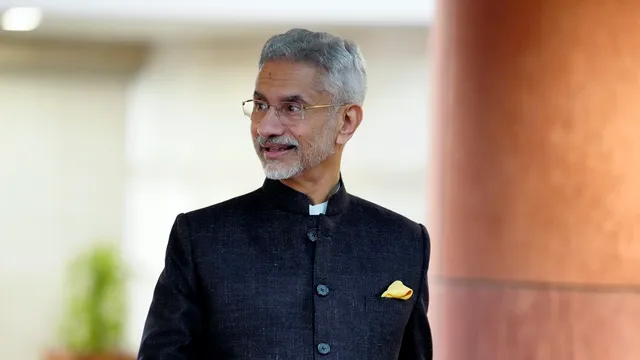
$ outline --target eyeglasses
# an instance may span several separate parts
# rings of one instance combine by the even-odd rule
[[[308,106],[293,102],[283,102],[278,105],[280,106],[269,105],[266,101],[250,99],[242,102],[243,111],[245,115],[253,121],[261,121],[267,113],[270,107],[274,108],[276,115],[283,124],[292,124],[300,121],[304,119],[305,111],[308,110],[338,106],[337,104],[313,105]]]

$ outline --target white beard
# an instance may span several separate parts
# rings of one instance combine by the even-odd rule
[[[309,148],[305,148],[301,146],[296,149],[298,157],[295,162],[291,164],[283,163],[277,160],[273,160],[265,159],[263,154],[259,152],[259,156],[263,166],[264,173],[267,178],[275,180],[282,180],[292,178],[297,176],[305,170],[317,166],[335,153],[335,138],[332,127],[327,127],[323,133],[317,137],[318,142]],[[256,146],[256,151],[261,151],[260,147]]]
[[[286,164],[276,161],[263,160],[263,166],[264,172],[267,178],[274,180],[282,180],[291,178],[296,176],[302,172],[304,168],[300,161],[296,161],[294,164],[290,165]]]

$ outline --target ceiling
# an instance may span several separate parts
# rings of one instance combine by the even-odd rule
[[[298,0],[272,0],[267,2],[252,0],[237,1],[203,0],[120,0],[98,1],[76,0],[29,0],[28,5],[43,8],[44,16],[42,25],[32,33],[0,33],[6,36],[48,38],[46,37],[146,41],[189,38],[227,38],[252,36],[280,31],[293,27],[318,28],[326,31],[356,27],[361,31],[375,28],[420,27],[429,28],[434,16],[435,0],[397,0],[376,3],[362,0],[324,0],[320,3],[302,2]],[[13,6],[25,6],[25,0],[0,0],[0,11]]]

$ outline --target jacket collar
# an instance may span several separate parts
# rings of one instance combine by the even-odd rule
[[[309,206],[312,202],[307,195],[297,191],[278,180],[273,180],[266,178],[261,189],[270,204],[282,210],[293,213],[304,215],[309,215]],[[341,175],[338,184],[336,184],[337,190],[329,197],[326,214],[328,216],[336,215],[344,211],[347,207],[349,200],[349,196],[343,182]]]

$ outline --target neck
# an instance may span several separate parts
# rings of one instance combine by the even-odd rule
[[[281,182],[297,191],[306,195],[311,201],[313,206],[327,201],[332,191],[340,179],[340,166],[339,162],[336,164],[321,164],[314,168],[306,170],[301,174],[293,178],[281,180]]]

